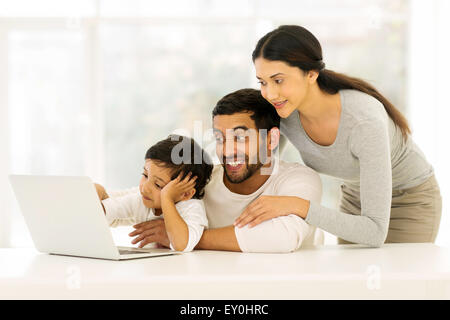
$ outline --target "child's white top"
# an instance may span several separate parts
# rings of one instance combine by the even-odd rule
[[[115,227],[123,225],[132,225],[151,220],[157,219],[163,217],[163,215],[157,217],[154,213],[154,209],[145,207],[143,203],[141,195],[138,188],[134,188],[123,192],[110,193],[111,197],[102,201],[104,207],[106,212],[106,219],[111,227]],[[189,199],[191,200],[181,201],[175,204],[177,210],[182,218],[188,226],[189,236],[187,247],[183,251],[185,252],[192,251],[199,241],[202,235],[204,228],[208,228],[208,221],[206,217],[206,212],[204,206],[203,201],[198,199]],[[172,243],[170,246],[173,251]]]

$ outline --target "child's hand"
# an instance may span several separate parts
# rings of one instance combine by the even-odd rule
[[[161,194],[161,199],[169,200],[175,202],[180,201],[186,193],[191,192],[194,188],[197,177],[195,176],[191,179],[192,174],[190,173],[183,179],[181,179],[183,173],[180,173],[176,179],[172,180],[162,189]]]
[[[100,200],[104,200],[108,198],[109,198],[109,196],[106,191],[104,187],[102,185],[95,183],[94,183],[98,196]]]

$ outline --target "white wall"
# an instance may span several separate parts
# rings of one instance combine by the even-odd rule
[[[11,222],[11,214],[10,216],[12,195],[7,178],[10,168],[9,159],[9,115],[7,106],[8,100],[7,90],[8,72],[8,65],[6,55],[6,50],[0,50],[0,71],[0,247],[8,247],[10,244]],[[0,43],[6,43],[5,39],[7,35],[6,29],[0,28]]]
[[[450,27],[450,1],[444,0],[435,0],[429,1],[413,0],[411,4],[409,41],[408,74],[409,87],[408,94],[409,107],[408,117],[412,127],[414,140],[418,144],[434,167],[443,199],[443,207],[440,231],[436,240],[436,244],[450,245],[450,222],[448,201],[450,200],[450,150],[448,140],[450,136],[449,126],[450,116],[449,88],[450,64],[450,39],[449,35]]]

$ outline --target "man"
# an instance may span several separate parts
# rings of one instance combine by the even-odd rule
[[[204,203],[208,219],[209,228],[205,230],[195,249],[201,249],[252,252],[291,252],[306,244],[313,244],[316,229],[295,214],[296,196],[311,201],[320,202],[322,190],[320,177],[314,170],[297,163],[288,163],[277,159],[274,155],[278,147],[280,134],[279,130],[280,119],[273,106],[264,99],[258,90],[250,89],[241,89],[222,98],[217,104],[212,113],[214,134],[216,139],[216,153],[222,164],[214,166],[210,181],[205,189]],[[166,232],[163,218],[138,224],[129,236],[137,236],[131,243],[140,243],[140,247],[155,242],[167,247],[170,245]],[[277,211],[276,217],[258,224],[257,219],[246,225],[253,212],[257,212],[262,207]],[[244,225],[233,225],[243,212],[247,213],[245,220],[237,220]]]

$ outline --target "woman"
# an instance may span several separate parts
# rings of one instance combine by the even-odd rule
[[[257,77],[261,86],[261,93],[276,109],[281,118],[281,131],[299,151],[306,165],[321,173],[336,177],[343,181],[340,210],[333,210],[303,199],[291,197],[264,197],[248,206],[234,224],[242,227],[250,222],[250,227],[273,217],[294,213],[305,219],[309,223],[337,236],[339,243],[358,243],[378,247],[385,242],[434,242],[439,228],[442,205],[439,187],[434,176],[433,168],[411,138],[407,120],[386,98],[367,82],[325,69],[320,43],[309,31],[300,26],[284,25],[270,32],[260,39],[252,55]]]

